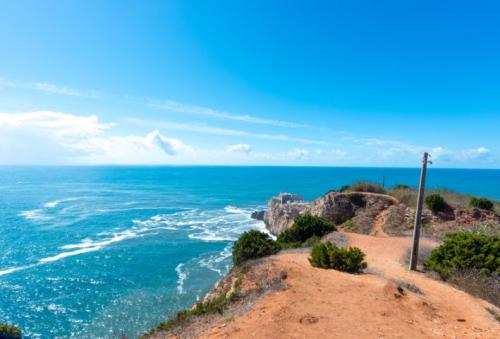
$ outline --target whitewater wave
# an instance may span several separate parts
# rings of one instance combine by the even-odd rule
[[[19,271],[58,261],[68,257],[70,257],[86,253],[98,251],[111,244],[142,235],[138,233],[128,230],[125,231],[117,234],[110,238],[98,241],[93,240],[89,238],[85,238],[81,243],[64,245],[58,248],[65,250],[75,249],[72,251],[65,251],[53,256],[46,257],[39,259],[36,263],[28,265],[8,268],[9,269],[0,270],[0,276],[5,275]]]
[[[225,272],[229,271],[229,263],[225,260],[231,257],[231,251],[232,245],[227,245],[223,251],[217,254],[202,258],[198,262],[199,265],[217,273],[219,276],[223,276]]]
[[[96,236],[101,238],[94,239],[87,237],[78,243],[63,245],[59,247],[63,252],[47,257],[39,259],[36,263],[0,270],[0,276],[58,261],[65,258],[98,251],[108,246],[122,241],[145,236],[149,234],[156,234],[160,231],[172,231],[185,230],[189,238],[208,242],[235,241],[241,233],[249,229],[256,229],[267,232],[263,222],[250,218],[251,213],[254,209],[234,207],[230,205],[220,209],[208,210],[190,209],[168,214],[155,215],[145,220],[132,220],[133,227],[122,231],[111,232],[107,231],[98,233]],[[231,256],[231,243],[221,253],[203,258],[199,260],[199,265],[221,274],[226,267],[221,267],[221,263]],[[36,210],[21,212],[25,217],[46,220],[40,208]],[[187,276],[181,274],[186,274],[180,266],[178,272],[180,289],[183,290],[183,285]],[[55,207],[61,201],[52,201],[50,205]]]
[[[134,238],[140,235],[140,230],[135,232],[132,230],[126,230],[119,233],[114,234],[113,237],[105,239],[98,241],[93,240],[89,238],[85,238],[81,243],[64,245],[59,248],[63,249],[93,249],[98,250],[113,243],[119,242],[128,239]]]
[[[183,270],[184,264],[180,264],[176,266],[175,270],[177,273],[178,277],[177,284],[177,288],[178,294],[184,294],[184,283],[187,277],[187,272],[184,272]]]
[[[48,208],[49,209],[57,207],[60,204],[66,202],[78,200],[78,198],[74,197],[70,198],[60,199],[48,202],[43,205],[44,208]]]
[[[241,208],[236,207],[236,206],[229,205],[224,207],[224,210],[229,213],[238,214],[247,213],[247,210],[245,210]]]
[[[8,274],[27,269],[37,266],[36,264],[31,264],[33,265],[29,265],[14,267],[2,270],[0,270],[0,276],[6,275]]]
[[[53,219],[53,217],[44,214],[44,210],[42,209],[35,209],[33,210],[28,210],[20,212],[18,215],[23,217],[28,220],[35,221],[47,221]]]

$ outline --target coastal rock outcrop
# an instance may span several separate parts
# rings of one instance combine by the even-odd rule
[[[286,193],[282,193],[268,201],[268,209],[265,213],[263,218],[267,227],[272,234],[277,235],[290,227],[293,223],[295,216],[309,214],[322,217],[334,223],[343,227],[346,231],[365,234],[372,234],[376,225],[378,229],[377,234],[384,233],[394,236],[408,236],[412,234],[415,215],[415,208],[404,204],[391,195],[367,192],[340,192],[332,191],[311,202],[304,202],[301,196]],[[488,227],[494,232],[498,233],[498,226],[500,222],[500,216],[495,212],[457,204],[451,202],[445,212],[434,213],[425,207],[422,214],[423,235],[441,238],[448,233],[460,230],[470,230],[480,227]]]
[[[266,211],[255,211],[251,213],[251,218],[257,220],[264,221]]]
[[[325,218],[336,224],[340,224],[351,219],[358,224],[363,233],[367,233],[372,226],[374,219],[378,212],[392,205],[398,203],[396,199],[387,195],[372,193],[350,193],[330,192],[325,195],[309,203],[298,199],[283,199],[283,196],[289,197],[288,193],[273,197],[268,203],[268,209],[265,214],[264,220],[269,231],[276,235],[290,227],[293,223],[294,218],[299,215],[309,214]]]
[[[295,217],[304,214],[310,204],[302,201],[302,197],[297,195],[293,195],[289,193],[281,193],[276,197],[271,198],[268,203],[268,209],[264,216],[264,222],[272,234],[277,235],[291,226]]]

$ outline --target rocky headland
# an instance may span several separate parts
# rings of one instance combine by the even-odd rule
[[[283,193],[268,200],[268,209],[264,212],[260,212],[267,227],[272,234],[277,235],[291,226],[295,217],[299,215],[309,214],[325,218],[351,232],[366,234],[384,233],[395,236],[406,236],[412,233],[415,214],[415,206],[409,206],[395,197],[388,194],[365,192],[343,192],[331,191],[311,202],[306,202],[301,199],[283,199],[283,196],[298,196],[287,193]],[[422,215],[423,235],[439,238],[451,231],[470,229],[482,224],[500,224],[500,216],[494,211],[464,206],[459,204],[449,203],[444,211],[434,212],[425,207]]]
[[[355,246],[365,252],[369,268],[362,274],[349,274],[335,270],[312,267],[308,260],[310,248],[288,249],[267,257],[247,261],[243,265],[234,267],[205,297],[202,302],[182,312],[147,335],[152,338],[318,338],[322,337],[353,338],[500,338],[500,287],[497,280],[490,287],[488,298],[479,298],[423,273],[407,270],[407,254],[411,244],[411,235],[414,219],[414,193],[405,188],[403,192],[346,192],[332,191],[308,203],[299,195],[284,193],[270,199],[267,210],[253,212],[252,217],[264,221],[270,232],[276,236],[291,227],[296,216],[308,214],[324,218],[337,225],[337,230],[322,237],[321,241],[329,241],[340,247]],[[445,192],[447,199],[446,207],[438,211],[424,209],[421,248],[425,253],[439,245],[445,234],[459,230],[473,230],[484,227],[482,231],[497,236],[500,232],[498,202],[489,210],[468,206],[464,203],[471,197]]]

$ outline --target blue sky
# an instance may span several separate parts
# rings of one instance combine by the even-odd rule
[[[318,1],[313,4],[305,1],[21,1],[0,1],[0,164],[199,164],[364,166],[419,166],[422,151],[430,151],[436,167],[499,168],[500,82],[500,3],[492,1]]]

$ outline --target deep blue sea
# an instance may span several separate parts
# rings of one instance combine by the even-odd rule
[[[307,199],[313,199],[333,188],[359,180],[368,180],[380,183],[384,180],[387,188],[397,183],[418,185],[419,169],[373,168],[264,167],[0,167],[0,321],[19,326],[27,338],[117,338],[121,336],[136,337],[178,310],[187,307],[203,296],[231,266],[231,243],[244,231],[252,228],[264,230],[264,223],[250,219],[251,211],[264,208],[268,198],[282,191],[302,194]],[[476,195],[500,199],[500,170],[456,170],[431,168],[428,172],[428,187],[443,187]]]

